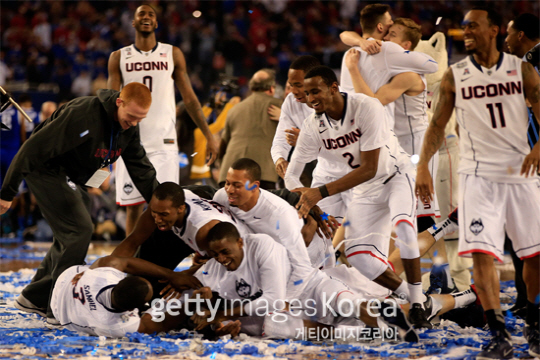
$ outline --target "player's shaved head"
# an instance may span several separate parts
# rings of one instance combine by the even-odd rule
[[[153,193],[153,197],[154,197],[158,200],[171,200],[173,207],[178,208],[185,204],[185,196],[184,191],[181,186],[173,182],[164,182],[157,186]]]
[[[209,244],[213,242],[220,241],[225,239],[233,242],[237,241],[240,237],[240,235],[236,227],[232,224],[228,222],[221,222],[216,224],[213,228],[209,230],[207,237],[207,241]]]
[[[250,181],[250,182],[261,181],[261,168],[259,164],[255,161],[251,159],[247,158],[242,158],[235,161],[230,167],[234,170],[244,170]]]
[[[310,55],[302,55],[293,61],[290,67],[290,69],[297,70],[301,70],[305,72],[303,73],[306,73],[313,68],[321,65],[319,60],[315,57]]]
[[[141,83],[136,82],[132,82],[123,87],[119,97],[124,101],[126,105],[133,101],[141,107],[146,109],[150,108],[152,101],[151,93],[147,86]]]
[[[322,78],[323,82],[329,87],[334,83],[338,83],[338,80],[336,75],[334,71],[330,68],[326,66],[317,66],[309,71],[305,76],[304,79],[308,79],[313,78],[318,76]]]
[[[153,292],[151,284],[144,278],[136,276],[128,276],[122,280],[113,288],[111,296],[111,302],[114,309],[122,311],[129,311],[137,308],[141,308],[152,298]]]

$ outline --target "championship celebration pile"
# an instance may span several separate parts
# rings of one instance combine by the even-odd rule
[[[453,24],[443,16],[425,20],[430,3],[298,2],[209,2],[198,10],[198,2],[165,2],[110,4],[83,1],[75,3],[8,2],[2,5],[3,35],[0,84],[2,129],[0,203],[3,270],[21,270],[19,260],[40,259],[37,269],[0,273],[0,357],[13,358],[242,358],[403,358],[504,359],[540,357],[540,145],[538,141],[540,112],[540,27],[537,4],[525,2],[510,21],[496,3],[460,4],[447,16],[460,18],[457,27],[441,33],[434,28]],[[70,95],[60,105],[38,92],[20,93],[25,71],[44,80],[44,69],[53,69],[49,82],[60,96]],[[107,256],[87,256],[93,239],[118,240]],[[44,240],[53,240],[44,254],[36,254],[23,239]],[[357,24],[338,24],[342,12],[355,11]],[[327,36],[334,52],[309,47]],[[215,23],[224,31],[224,44],[218,53]],[[406,7],[420,12],[411,18],[394,16]],[[193,10],[186,25],[176,7]],[[200,94],[207,87],[211,98],[201,106]],[[212,87],[206,85],[218,70],[223,73]],[[324,26],[333,31],[323,36],[313,26]],[[42,101],[41,113],[32,108],[37,97]],[[105,54],[108,43],[122,45]],[[303,4],[308,10],[293,20]],[[159,42],[161,33],[174,44]],[[101,52],[92,62],[85,55]],[[269,49],[281,47],[275,57]]]

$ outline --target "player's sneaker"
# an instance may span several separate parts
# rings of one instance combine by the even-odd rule
[[[477,356],[477,359],[482,359],[486,360],[493,359],[509,359],[513,358],[513,350],[512,343],[509,338],[509,335],[504,333],[505,332],[496,331],[492,339],[483,349]]]
[[[16,300],[14,305],[18,309],[25,312],[32,313],[36,313],[42,316],[43,317],[47,317],[46,314],[46,309],[42,308],[40,308],[35,305],[21,294]]]
[[[398,305],[393,301],[381,301],[381,307],[380,312],[382,319],[388,326],[396,329],[402,340],[415,343],[419,341],[418,335],[411,324],[407,319],[404,313]]]
[[[539,342],[540,338],[540,334],[539,329],[528,325],[526,325],[524,329],[523,333],[528,342],[529,346],[529,355],[533,356],[534,357],[540,357],[540,346]]]
[[[444,265],[433,265],[430,275],[430,286],[425,294],[449,294],[457,291],[457,288],[450,274],[448,264]]]
[[[430,295],[426,295],[427,300],[423,303],[427,319],[430,323],[439,313],[442,308],[442,306],[438,301],[434,301],[432,297]]]
[[[408,319],[413,325],[413,327],[417,329],[422,328],[432,329],[432,324],[428,321],[427,314],[427,310],[423,309],[421,304],[415,303],[411,305],[409,310]]]

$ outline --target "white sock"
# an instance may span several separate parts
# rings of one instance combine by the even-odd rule
[[[454,309],[464,307],[476,301],[477,297],[473,290],[469,289],[462,292],[452,294],[453,298],[454,296],[455,304]]]
[[[406,300],[410,302],[410,296],[409,289],[408,285],[406,281],[402,281],[400,285],[394,292],[400,299],[402,299]]]
[[[419,283],[408,283],[408,287],[410,296],[410,303],[412,304],[419,303],[422,307],[423,309],[423,304],[426,299],[426,298],[422,291],[422,286],[421,282],[417,282]]]

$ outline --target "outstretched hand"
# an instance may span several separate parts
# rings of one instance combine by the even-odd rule
[[[319,188],[311,188],[303,187],[301,188],[294,189],[291,191],[301,194],[300,199],[296,206],[300,218],[306,217],[313,206],[317,204],[322,198]]]

